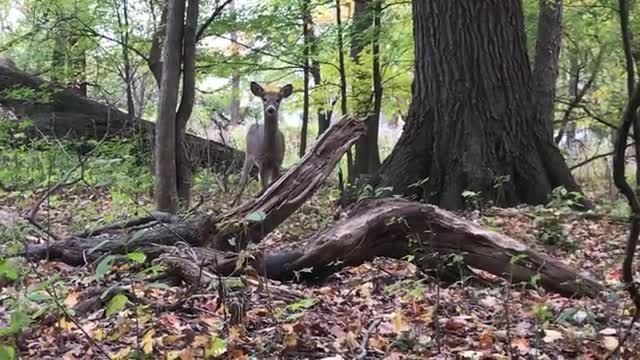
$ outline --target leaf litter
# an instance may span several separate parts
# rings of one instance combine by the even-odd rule
[[[261,286],[246,285],[245,315],[240,324],[230,326],[229,307],[215,290],[200,289],[185,302],[176,306],[185,296],[188,285],[144,286],[137,276],[139,265],[115,266],[115,270],[96,276],[95,266],[78,268],[55,262],[40,262],[33,266],[48,279],[59,279],[59,299],[66,313],[46,301],[24,301],[33,314],[39,306],[47,308],[13,339],[23,358],[80,359],[104,358],[86,335],[113,359],[129,358],[139,351],[147,358],[184,359],[218,358],[225,359],[276,358],[307,359],[452,359],[456,358],[473,359],[534,358],[541,359],[604,359],[615,350],[629,323],[632,306],[623,290],[620,268],[627,225],[604,217],[587,219],[577,214],[561,214],[567,244],[545,244],[540,239],[543,230],[535,219],[538,208],[521,207],[513,209],[497,209],[489,214],[469,213],[465,216],[481,225],[508,235],[590,274],[607,286],[598,299],[572,299],[516,284],[479,272],[486,285],[467,284],[464,280],[454,284],[444,284],[420,272],[408,261],[378,258],[372,262],[344,269],[317,283],[281,283],[260,279]],[[318,194],[262,243],[266,247],[299,239],[325,226],[339,216],[331,205],[325,194]],[[22,282],[5,284],[0,293],[0,330],[9,327],[15,300],[38,292],[33,290],[42,280],[31,273]],[[75,316],[72,311],[89,293],[118,285],[132,293],[122,292],[83,315]],[[64,235],[71,233],[69,211],[64,205],[82,197],[67,194],[52,216],[56,231]],[[618,357],[633,360],[640,352],[639,329],[636,325]],[[280,293],[280,288],[293,290],[304,297],[293,299]],[[107,210],[111,205],[107,195],[93,199],[105,201],[99,207]],[[8,203],[1,203],[3,212],[15,213],[17,208]],[[131,300],[130,294],[144,302]]]

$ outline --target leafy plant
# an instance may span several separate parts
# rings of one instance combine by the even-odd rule
[[[377,187],[375,188],[369,184],[365,184],[360,190],[358,196],[358,201],[369,198],[381,198],[390,196],[392,193],[393,187]]]

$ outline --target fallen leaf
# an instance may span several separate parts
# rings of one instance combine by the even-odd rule
[[[494,339],[493,332],[491,329],[485,329],[481,334],[479,339],[479,343],[480,349],[484,350],[488,350],[491,349],[494,343]]]
[[[619,342],[617,338],[613,336],[604,336],[602,340],[604,347],[610,352],[612,352],[616,350],[619,344]]]
[[[287,324],[282,326],[285,332],[285,334],[283,338],[283,342],[284,350],[293,350],[297,348],[298,344],[298,337],[294,330],[293,325]]]
[[[393,314],[392,318],[393,326],[393,331],[397,334],[399,334],[409,329],[409,327],[406,323],[402,314],[399,310]]]
[[[115,360],[123,360],[127,358],[131,351],[131,347],[126,347],[114,354],[112,354],[111,358]]]
[[[599,334],[603,335],[608,336],[616,335],[617,331],[616,329],[612,328],[606,328],[600,331],[599,330]]]
[[[92,338],[97,341],[99,342],[103,340],[105,335],[104,332],[104,330],[100,328],[93,330]]]
[[[70,291],[66,297],[64,301],[64,304],[69,307],[72,307],[77,304],[78,300],[78,293],[74,291]]]
[[[359,345],[356,336],[352,331],[348,331],[345,336],[345,343],[346,347],[350,350],[356,349]]]
[[[382,352],[386,351],[388,345],[388,341],[384,338],[378,335],[377,335],[370,337],[368,343],[371,348],[379,351]]]
[[[141,341],[143,353],[148,354],[152,353],[153,349],[154,340],[153,337],[155,334],[155,329],[151,329],[145,333]]]
[[[517,338],[513,340],[511,344],[513,348],[517,349],[521,354],[525,354],[529,352],[530,348],[529,342],[527,339],[523,338]]]
[[[563,334],[561,332],[554,330],[544,330],[545,335],[543,339],[544,343],[550,343],[563,338]]]

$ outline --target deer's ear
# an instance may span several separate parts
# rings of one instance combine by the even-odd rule
[[[258,97],[262,97],[264,94],[264,90],[257,82],[253,81],[250,83],[250,87],[252,94]]]
[[[280,89],[280,94],[281,98],[286,98],[290,96],[292,94],[293,88],[291,84],[287,84]]]

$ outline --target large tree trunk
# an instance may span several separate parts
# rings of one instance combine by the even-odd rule
[[[505,206],[523,203],[538,204],[547,202],[552,189],[562,185],[569,191],[580,191],[558,149],[537,117],[533,94],[532,74],[527,56],[522,7],[520,0],[462,1],[413,0],[413,9],[416,65],[412,102],[404,131],[392,153],[386,160],[380,171],[382,184],[393,187],[395,192],[413,194],[450,209],[457,209],[466,206],[462,193],[467,190],[477,193],[486,201]]]
[[[550,137],[553,137],[553,129],[556,88],[556,82],[558,74],[560,49],[561,49],[562,31],[563,0],[539,0],[539,7],[538,28],[533,73],[533,77],[534,95],[537,102],[537,115],[539,120],[546,126]]]
[[[134,124],[129,120],[127,114],[116,108],[76,95],[70,91],[58,88],[38,78],[7,66],[0,66],[0,88],[7,90],[0,92],[0,104],[13,112],[18,118],[32,121],[33,131],[28,132],[30,136],[37,137],[40,132],[46,135],[61,138],[82,139],[80,138],[97,139],[120,137],[129,138],[138,135],[154,144],[154,123],[141,119],[135,119]],[[243,152],[213,141],[187,134],[186,140],[190,158],[195,166],[212,167],[222,171],[239,171],[244,157]],[[12,89],[22,89],[20,88],[32,89],[34,97],[12,96]]]

